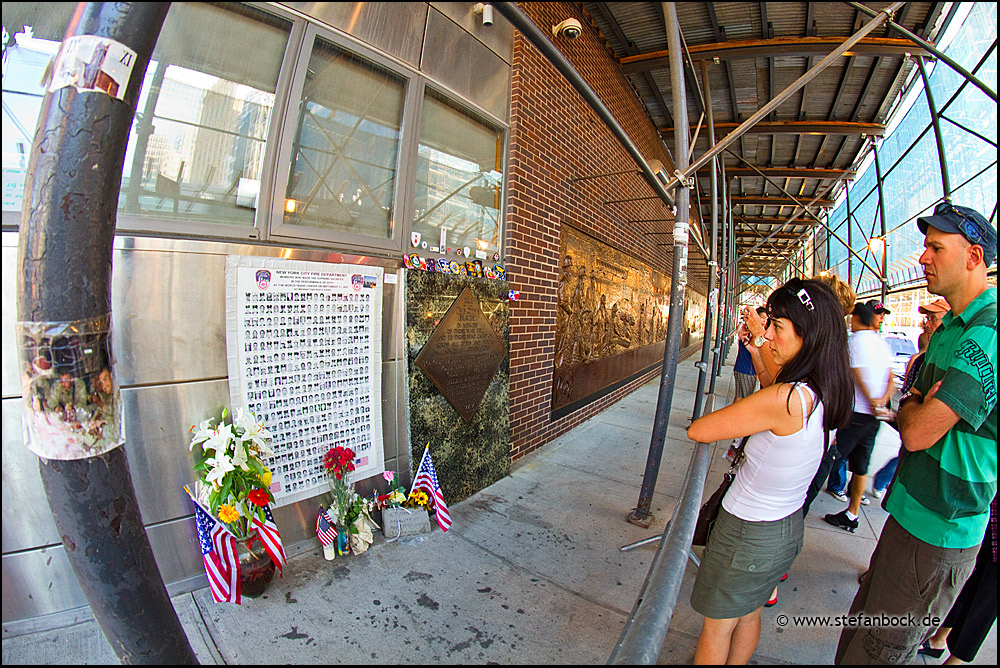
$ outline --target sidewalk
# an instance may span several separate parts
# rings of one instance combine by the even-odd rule
[[[621,553],[619,547],[661,533],[675,506],[692,450],[684,434],[692,412],[697,376],[692,360],[680,363],[667,436],[652,507],[654,522],[647,531],[625,521],[637,501],[650,440],[659,384],[659,377],[611,408],[516,463],[510,475],[451,508],[452,529],[387,543],[380,535],[368,553],[325,561],[318,543],[290,559],[283,578],[274,580],[265,596],[238,606],[214,603],[207,588],[172,598],[198,659],[205,664],[414,664],[605,664],[610,655],[644,581],[656,544]],[[855,535],[826,524],[821,517],[844,506],[822,492],[807,518],[804,550],[779,590],[779,603],[763,612],[762,635],[754,663],[832,664],[839,628],[779,626],[779,615],[845,615],[887,515],[875,504],[862,508],[864,521]],[[4,628],[3,664],[117,664],[117,659],[93,620],[69,627],[10,638]],[[684,584],[659,663],[691,664],[702,619],[688,604],[696,569],[689,560]],[[714,491],[724,470],[724,444],[715,445],[707,488]],[[881,434],[872,464],[880,466],[898,447],[889,434]],[[996,627],[977,657],[976,664],[996,665]],[[716,381],[722,404],[732,396],[732,365]]]

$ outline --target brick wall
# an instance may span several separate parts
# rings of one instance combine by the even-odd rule
[[[520,301],[511,302],[510,331],[510,389],[511,457],[513,461],[599,413],[661,372],[655,371],[556,421],[550,420],[561,225],[567,223],[669,275],[673,247],[659,244],[671,241],[670,236],[643,233],[672,231],[672,222],[648,223],[627,222],[641,219],[672,218],[668,208],[658,199],[605,206],[604,201],[654,195],[654,191],[638,173],[613,176],[573,183],[570,177],[636,169],[636,164],[603,123],[564,78],[520,33],[516,33],[513,58],[511,124],[508,182],[506,257],[507,277],[513,290],[520,291]],[[608,46],[575,3],[527,2],[519,7],[548,35],[552,26],[567,18],[579,19],[585,30],[578,39],[553,41],[604,102],[646,159],[659,159],[670,172],[674,169],[655,127],[629,81],[625,78]]]

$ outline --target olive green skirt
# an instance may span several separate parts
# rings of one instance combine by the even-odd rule
[[[719,514],[708,540],[691,596],[692,607],[701,614],[711,619],[729,619],[741,617],[760,608],[769,600],[771,592],[791,566],[803,546],[804,524],[801,509],[782,519],[773,521],[754,522],[741,520],[720,507]]]

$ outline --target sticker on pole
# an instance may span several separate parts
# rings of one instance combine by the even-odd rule
[[[65,87],[72,86],[83,92],[102,92],[122,101],[138,54],[134,51],[113,39],[91,35],[79,35],[67,38],[63,43],[57,56],[48,90],[52,92]]]
[[[113,372],[114,363],[110,327],[111,316],[107,315],[71,322],[16,322],[23,402],[22,422],[25,445],[39,457],[57,460],[73,460],[97,456],[121,445],[125,442],[121,394]]]

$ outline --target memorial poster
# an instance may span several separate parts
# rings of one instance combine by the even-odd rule
[[[384,472],[381,414],[381,325],[383,268],[372,266],[322,263],[251,256],[227,257],[227,341],[231,405],[253,412],[271,434],[274,457],[264,462],[272,471],[271,491],[278,507],[325,492],[330,486],[321,461],[328,450],[335,446],[347,446],[356,452],[353,482]]]

